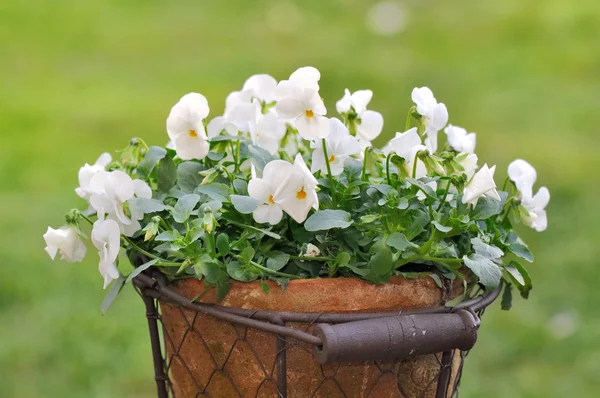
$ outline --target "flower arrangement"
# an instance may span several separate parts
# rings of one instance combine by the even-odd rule
[[[91,240],[100,257],[99,268],[105,288],[114,280],[110,295],[113,299],[124,284],[141,272],[153,266],[172,279],[199,278],[222,297],[227,293],[231,279],[248,282],[258,280],[266,293],[270,287],[262,281],[274,280],[284,288],[290,280],[303,278],[352,277],[383,284],[396,274],[410,278],[431,277],[441,286],[443,278],[462,281],[465,293],[456,302],[483,290],[496,288],[503,278],[507,284],[503,303],[509,307],[512,284],[527,298],[532,282],[521,260],[532,262],[533,256],[512,227],[519,221],[541,232],[548,226],[545,209],[550,195],[544,186],[534,195],[535,169],[524,160],[514,160],[507,169],[509,177],[499,191],[494,180],[495,166],[479,165],[475,151],[476,135],[460,127],[448,125],[448,112],[427,87],[414,88],[404,133],[397,133],[380,151],[370,144],[383,130],[383,115],[367,108],[372,97],[371,90],[349,91],[335,104],[340,118],[329,118],[319,91],[320,72],[312,67],[302,67],[280,83],[268,75],[254,75],[247,80],[241,90],[228,95],[224,113],[207,123],[210,108],[204,95],[190,92],[174,105],[166,121],[169,145],[148,147],[144,141],[135,137],[116,160],[104,153],[94,165],[85,164],[80,170],[77,194],[89,203],[87,211],[73,210],[66,215],[66,225],[57,230],[50,228],[44,236],[49,254],[54,260],[58,253],[69,262],[80,262],[86,253],[82,223],[92,223]],[[122,248],[133,265],[145,261],[125,277],[119,264]],[[440,145],[437,135],[443,129],[448,143]]]

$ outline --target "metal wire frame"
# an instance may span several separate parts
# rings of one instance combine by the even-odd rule
[[[276,358],[272,369],[268,369],[261,363],[265,376],[255,394],[256,397],[264,384],[275,384],[277,398],[287,398],[287,350],[295,346],[311,353],[311,347],[320,347],[322,343],[321,338],[310,333],[308,329],[315,324],[324,323],[338,324],[356,321],[422,314],[445,314],[462,310],[481,316],[486,308],[497,298],[501,290],[501,286],[489,293],[461,303],[453,308],[443,307],[420,310],[389,313],[342,314],[276,312],[226,307],[214,304],[196,303],[169,288],[167,278],[159,272],[147,272],[139,275],[134,279],[134,283],[146,306],[146,314],[150,335],[158,398],[176,397],[169,375],[173,362],[177,359],[197,386],[197,396],[210,396],[208,388],[217,374],[229,379],[233,388],[231,396],[243,396],[229,375],[223,369],[232,353],[231,349],[220,367],[216,365],[204,387],[197,382],[185,362],[178,357],[181,346],[185,341],[185,334],[177,348],[164,327],[158,305],[159,301],[178,307],[188,327],[186,334],[191,331],[198,338],[204,341],[194,326],[199,313],[230,323],[241,341],[246,341],[248,328],[270,333],[276,336]],[[425,392],[437,381],[436,398],[447,398],[449,391],[452,396],[457,396],[464,360],[469,352],[450,349],[434,356],[439,366],[439,372],[428,382]],[[348,396],[335,378],[339,366],[330,374],[326,374],[325,368],[321,367],[323,378],[312,395],[314,396],[324,382],[333,382],[344,397]],[[380,378],[392,372],[391,368],[386,368],[375,362],[380,372]],[[308,325],[303,329],[285,326],[288,323],[300,323]],[[456,360],[460,363],[452,384],[452,367]],[[194,313],[194,318],[190,323],[183,312],[184,309]],[[161,341],[159,323],[163,324],[163,335],[164,351]],[[172,355],[167,359],[167,345],[171,347]]]

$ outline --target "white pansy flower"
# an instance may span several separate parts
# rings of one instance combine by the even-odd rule
[[[319,204],[316,191],[317,181],[312,174],[306,165],[301,155],[297,153],[293,168],[286,178],[279,187],[272,199],[281,206],[281,208],[297,222],[300,223],[304,222],[311,208],[318,209]]]
[[[122,232],[127,236],[131,236],[141,228],[139,222],[143,217],[143,213],[137,210],[135,206],[134,198],[145,198],[149,199],[153,196],[151,189],[145,182],[138,179],[134,180],[127,174],[119,170],[111,172],[102,172],[95,175],[91,180],[89,189],[91,190],[90,202],[91,207],[98,212],[98,218],[103,217],[105,213],[108,213],[108,218],[118,222]],[[131,217],[128,217],[125,213],[125,203],[128,203]]]
[[[94,175],[102,171],[105,171],[106,166],[112,161],[111,155],[107,153],[103,153],[97,160],[94,165],[90,165],[86,163],[83,167],[81,167],[78,174],[79,186],[75,191],[80,198],[89,199],[89,195],[88,189],[90,181]]]
[[[276,91],[277,100],[276,110],[278,115],[293,124],[303,138],[309,140],[313,140],[325,138],[329,131],[327,118],[324,116],[326,113],[326,108],[318,92],[318,81],[320,77],[320,73],[315,68],[309,67],[297,69],[291,76],[289,80],[281,81],[278,85]]]
[[[95,222],[92,231],[91,238],[94,245],[99,251],[100,260],[99,265],[99,272],[104,278],[104,290],[111,282],[119,277],[119,273],[115,263],[119,254],[120,248],[120,231],[119,226],[115,220],[105,220],[101,218]]]
[[[470,154],[468,155],[464,154],[459,157],[455,159],[464,169],[463,173],[467,175],[467,181],[471,179],[474,175],[476,171],[478,162],[478,156],[475,154]]]
[[[461,127],[450,125],[448,125],[444,130],[448,140],[449,145],[456,151],[462,153],[473,154],[475,149],[476,143],[476,133],[468,133],[467,130]]]
[[[47,246],[46,246],[45,250],[54,261],[57,254],[61,253],[61,258],[69,262],[81,262],[85,256],[87,250],[79,235],[79,232],[75,226],[71,225],[66,225],[59,229],[55,229],[48,227],[47,231],[43,236]]]
[[[518,159],[510,163],[508,167],[508,177],[514,182],[517,189],[523,198],[532,198],[533,194],[533,186],[537,178],[537,174],[535,168],[530,164],[524,160]]]
[[[270,112],[266,114],[258,116],[258,120],[255,125],[251,126],[250,130],[250,134],[252,141],[254,144],[263,148],[273,155],[275,155],[279,149],[281,140],[285,136],[286,130],[285,123],[280,120],[275,113]]]
[[[547,227],[547,215],[545,209],[550,199],[550,193],[546,187],[541,187],[533,198],[523,198],[521,202],[522,206],[528,211],[528,215],[521,214],[521,218],[523,223],[533,228],[539,232],[544,231]]]
[[[476,206],[478,199],[482,196],[490,197],[496,200],[500,201],[501,199],[496,189],[496,185],[494,180],[495,166],[490,168],[485,164],[473,177],[466,185],[463,194],[462,203],[466,204],[468,203]]]
[[[306,253],[303,255],[306,257],[316,257],[320,255],[321,253],[320,249],[318,247],[311,243],[308,243],[306,249]]]
[[[281,185],[294,171],[294,167],[291,163],[281,160],[273,160],[266,165],[263,170],[263,178],[252,178],[248,184],[248,192],[249,196],[262,202],[253,212],[253,217],[256,222],[261,223],[269,223],[274,225],[280,222],[283,215],[283,211],[280,205],[274,201],[274,196]]]
[[[427,170],[425,165],[422,160],[416,157],[417,153],[423,151],[428,151],[428,148],[422,145],[422,142],[416,127],[414,127],[403,133],[396,133],[396,137],[389,141],[385,149],[386,154],[392,152],[394,152],[401,157],[404,158],[405,169],[408,175],[413,178],[420,178],[426,176]],[[415,157],[417,164],[415,170]],[[413,174],[413,171],[417,171]]]
[[[434,153],[437,149],[437,137],[438,131],[445,127],[448,121],[448,114],[446,106],[442,103],[438,103],[431,90],[427,87],[422,87],[420,88],[414,88],[412,92],[411,97],[416,106],[417,112],[424,118],[422,118],[425,129],[426,138],[425,145]]]
[[[171,110],[166,123],[167,131],[170,138],[174,143],[177,154],[182,160],[203,159],[209,153],[209,145],[203,122],[209,113],[209,108],[207,100],[203,95],[196,93],[191,93],[184,95],[180,100]]]
[[[339,120],[333,117],[329,121],[329,136],[325,139],[326,143],[327,154],[331,170],[332,175],[336,176],[342,173],[345,161],[347,158],[360,152],[361,150],[358,140],[349,134],[348,130],[344,124]],[[313,173],[320,169],[322,173],[327,173],[327,168],[321,139],[311,143],[311,147],[315,149],[312,155],[312,159],[311,170]]]
[[[356,132],[359,139],[370,141],[376,138],[381,133],[383,126],[383,116],[378,112],[367,110],[367,106],[372,98],[373,94],[371,90],[359,90],[351,94],[349,90],[345,88],[345,96],[336,103],[336,108],[339,114],[348,113],[352,108],[356,114],[357,119],[356,124]]]

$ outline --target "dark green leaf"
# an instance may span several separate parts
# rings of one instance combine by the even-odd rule
[[[235,195],[231,195],[231,201],[235,209],[239,212],[243,214],[248,214],[253,212],[262,203],[255,199],[248,196]]]
[[[450,232],[452,229],[452,227],[446,226],[444,226],[435,220],[431,222],[438,231],[445,233]]]
[[[503,293],[501,303],[501,309],[504,310],[509,310],[512,306],[512,285],[508,284],[505,285]]]
[[[148,179],[158,162],[166,156],[167,152],[164,148],[155,146],[151,146],[142,161],[138,166],[136,172],[138,176],[143,179]]]
[[[388,246],[392,247],[401,252],[405,251],[406,249],[410,247],[414,248],[418,248],[419,246],[408,241],[405,235],[399,232],[394,232],[387,237],[386,242]]]
[[[233,279],[244,282],[248,282],[256,280],[260,275],[260,274],[250,267],[244,264],[240,264],[239,262],[235,261],[231,261],[227,266],[227,272]]]
[[[195,193],[205,194],[215,201],[223,202],[226,201],[226,197],[229,196],[229,188],[227,185],[219,183],[210,183],[212,184],[201,185],[196,188]]]
[[[481,220],[486,219],[492,216],[500,213],[501,209],[501,202],[494,199],[487,197],[483,196],[479,198],[478,202],[471,215],[471,219],[477,220]]]
[[[335,261],[336,263],[339,267],[343,267],[348,265],[351,259],[351,255],[349,253],[345,252],[340,252],[336,257]]]
[[[195,207],[198,203],[200,199],[200,196],[195,194],[186,194],[180,198],[174,207],[173,214],[173,218],[176,222],[180,223],[184,223],[187,221]]]
[[[421,181],[416,179],[411,178],[407,178],[406,181],[415,186],[419,187],[422,192],[428,197],[434,199],[436,199],[436,195],[434,190],[432,188]]]
[[[440,275],[438,275],[434,273],[430,273],[432,274],[428,274],[435,282],[437,286],[441,289],[443,289],[443,285],[441,280],[439,276]]]
[[[120,292],[125,283],[125,279],[123,275],[119,275],[118,279],[114,280],[109,291],[106,295],[102,303],[101,307],[101,311],[104,316],[109,309]]]
[[[371,257],[369,262],[369,266],[371,270],[370,274],[377,276],[388,274],[392,270],[393,266],[392,261],[392,253],[389,247],[382,244],[378,243],[373,247],[376,247],[375,252]]]
[[[517,242],[512,242],[508,248],[509,251],[515,255],[529,262],[533,262],[533,256],[527,246]]]
[[[268,293],[270,292],[270,288],[269,285],[262,280],[260,280],[260,285],[261,289],[264,293]]]
[[[136,210],[140,211],[146,214],[154,213],[163,211],[169,208],[168,206],[164,205],[161,201],[154,199],[141,198],[133,199],[133,204]]]
[[[469,258],[465,256],[463,258],[465,265],[478,277],[480,282],[489,290],[496,288],[500,282],[502,274],[501,268],[489,259],[479,254],[474,254]]]
[[[157,178],[158,190],[165,193],[170,191],[175,185],[177,181],[177,169],[173,159],[167,156],[160,160],[156,168],[157,174]]]
[[[532,282],[530,276],[528,272],[519,262],[515,261],[511,261],[505,268],[510,275],[512,280],[514,281],[521,294],[523,298],[527,299],[532,288]]]
[[[248,146],[249,156],[251,160],[254,165],[261,173],[266,165],[271,161],[277,159],[266,150],[258,146],[250,144]]]
[[[255,250],[251,247],[247,247],[242,250],[242,252],[238,255],[238,259],[243,265],[249,264],[252,260],[255,254]]]
[[[334,228],[348,228],[352,223],[351,216],[348,212],[341,210],[334,210],[328,209],[326,210],[318,211],[310,216],[306,221],[304,225],[305,229],[310,232],[315,231],[328,230]]]
[[[277,251],[272,251],[267,255],[269,256],[266,263],[267,267],[273,270],[278,271],[284,267],[288,262],[290,258],[289,254]]]
[[[228,235],[226,233],[222,233],[217,236],[216,241],[216,246],[219,252],[222,256],[224,256],[230,252],[230,248],[229,239]]]
[[[428,225],[430,220],[429,215],[425,212],[421,210],[417,210],[412,213],[414,215],[409,226],[408,227],[405,232],[405,236],[406,236],[408,240],[411,240],[423,232],[424,228]]]
[[[177,170],[177,179],[179,187],[183,192],[189,193],[193,192],[202,182],[203,178],[199,173],[205,169],[201,164],[196,162],[188,161],[180,164]]]
[[[134,269],[127,278],[125,282],[126,283],[128,283],[141,273],[152,266],[153,265],[157,263],[159,261],[156,259],[154,259]]]
[[[180,234],[173,231],[165,231],[155,237],[155,241],[164,242],[173,242],[177,240],[180,236]]]

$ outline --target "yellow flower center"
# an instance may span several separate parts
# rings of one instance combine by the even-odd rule
[[[193,129],[191,129],[190,128],[189,133],[190,136],[196,138],[194,137],[198,137],[198,136],[197,132]]]
[[[307,195],[305,191],[304,192],[304,187],[299,191],[298,191],[296,195],[297,199],[302,200],[306,199]]]
[[[331,163],[334,162],[336,158],[335,155],[332,154],[329,159],[330,164]]]
[[[311,110],[306,110],[305,113],[306,117],[309,118],[313,118],[314,116],[314,112]]]
[[[276,203],[275,202],[273,199],[273,195],[271,193],[271,196],[270,194],[267,202],[272,205]]]

